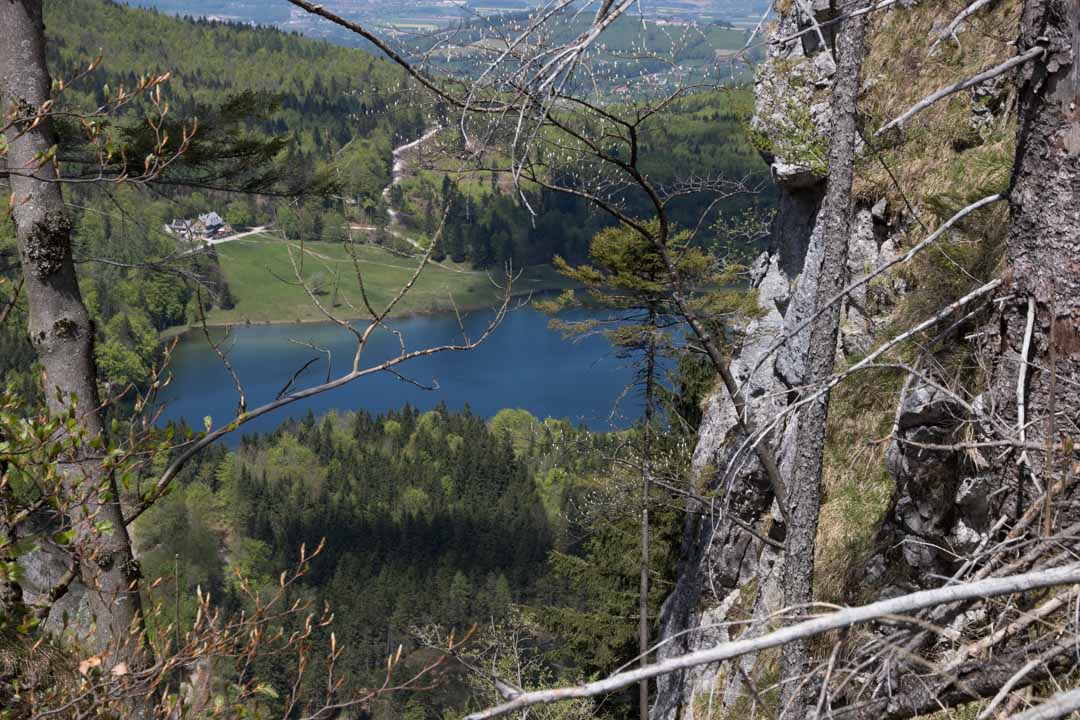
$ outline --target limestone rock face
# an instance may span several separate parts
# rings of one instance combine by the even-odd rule
[[[820,183],[822,179],[820,175],[810,168],[794,163],[790,163],[778,158],[771,163],[770,169],[773,181],[778,185],[789,190],[800,190],[814,187]]]
[[[755,113],[751,123],[759,139],[759,148],[769,163],[773,180],[782,189],[796,192],[814,188],[824,182],[825,158],[819,151],[830,124],[828,93],[835,68],[829,52],[825,52],[813,33],[803,36],[802,41],[770,46],[767,59],[755,79]],[[781,14],[773,32],[774,38],[795,33],[806,28],[805,15],[795,10]],[[823,8],[815,8],[820,22],[831,14],[826,0]]]
[[[895,279],[883,278],[876,284],[865,285],[855,290],[845,299],[842,314],[840,347],[848,355],[863,354],[870,350],[871,339],[880,322],[883,309],[891,306],[897,296],[903,294],[905,287]],[[896,239],[896,227],[890,223],[886,213],[887,207],[883,200],[870,208],[864,207],[857,209],[853,218],[852,233],[848,264],[849,274],[853,279],[867,274],[883,264],[896,259],[900,254]]]
[[[912,587],[924,588],[938,586],[941,577],[951,575],[958,558],[975,549],[987,536],[987,500],[990,486],[989,465],[979,454],[957,448],[964,427],[977,427],[968,408],[943,389],[920,381],[911,388],[897,413],[896,436],[886,453],[886,467],[897,483],[897,498],[890,523],[886,526],[890,547],[899,549],[903,566],[910,569]]]
[[[739,527],[735,520],[754,523],[773,510],[773,498],[756,457],[742,446],[745,439],[738,431],[734,410],[725,392],[708,399],[692,463],[692,473],[701,494],[718,498],[712,506],[692,501],[682,541],[681,568],[675,589],[666,600],[661,615],[661,637],[675,637],[660,650],[660,658],[683,654],[729,639],[726,629],[693,631],[724,621],[736,605],[758,606],[755,593],[743,599],[741,589],[749,586],[755,577],[766,579],[757,585],[778,584],[781,565],[771,548]],[[762,314],[747,326],[742,350],[732,363],[732,373],[748,390],[749,403],[756,417],[768,417],[784,410],[787,384],[776,370],[776,361],[766,353],[782,334],[789,315],[806,315],[805,292],[787,268],[802,266],[800,260],[771,251],[762,255],[755,264],[755,285]],[[709,666],[659,678],[653,718],[694,718],[694,698],[709,695],[719,708],[725,694],[716,695],[716,668]],[[790,252],[807,256],[813,243],[810,231],[816,211],[815,190],[810,198],[783,197],[788,213],[809,212],[791,225],[802,229],[803,237],[785,236]],[[775,436],[793,437],[795,426],[777,428]],[[790,465],[790,453],[780,456],[781,470]],[[793,353],[786,347],[779,354],[788,359]],[[789,362],[793,372],[798,372],[798,362]]]
[[[835,69],[830,50],[834,38],[827,32],[823,43],[812,30],[793,42],[769,43],[768,56],[755,77],[754,139],[780,192],[769,249],[756,259],[751,272],[760,312],[748,325],[732,363],[732,372],[743,387],[756,425],[770,424],[768,438],[783,476],[791,477],[798,432],[796,416],[786,413],[804,382],[809,329],[794,334],[814,316],[822,243],[816,220],[825,189],[831,88]],[[696,494],[712,500],[689,503],[677,581],[661,612],[661,660],[728,640],[728,633],[755,633],[762,624],[741,625],[739,630],[716,629],[717,622],[763,619],[780,607],[783,552],[742,528],[749,525],[781,542],[783,526],[757,459],[738,430],[731,404],[723,389],[708,400],[691,470]],[[975,449],[954,447],[983,426],[979,401],[959,402],[945,389],[913,378],[896,413],[895,439],[886,452],[885,465],[896,485],[893,504],[876,530],[880,550],[863,565],[862,583],[884,597],[936,585],[955,568],[956,559],[987,541],[992,467]],[[907,201],[893,205],[864,187],[854,205],[847,275],[850,282],[897,258],[915,221]],[[746,694],[739,675],[730,668],[705,667],[660,678],[651,717],[668,720],[730,715]],[[887,273],[849,294],[842,307],[839,357],[863,356],[879,338],[899,299],[910,290],[904,278]],[[971,89],[970,133],[956,140],[976,144],[1008,119],[1010,107],[1017,102],[1014,86],[1002,78]],[[794,0],[778,13],[771,31],[773,41],[811,28],[810,13],[821,23],[834,15],[836,0]],[[882,81],[885,70],[878,69],[864,77],[864,91]],[[749,655],[739,661],[749,676],[764,666]]]
[[[40,547],[19,557],[18,562],[22,573],[20,580],[25,603],[30,606],[43,599],[66,573],[68,569],[69,555],[44,542]],[[56,602],[46,621],[45,630],[50,633],[58,634],[68,631],[77,636],[85,636],[92,624],[90,599],[85,585],[77,580],[71,584],[67,593]],[[41,537],[48,534],[41,532],[34,536]]]
[[[751,275],[761,313],[745,327],[741,349],[732,362],[732,374],[744,387],[754,418],[772,418],[787,408],[789,390],[801,382],[807,335],[797,335],[773,353],[775,343],[786,331],[812,316],[817,271],[820,265],[821,241],[814,228],[824,191],[824,175],[804,158],[784,155],[798,149],[773,138],[798,131],[821,134],[828,123],[828,106],[816,98],[831,82],[831,64],[815,62],[798,41],[772,51],[754,86],[757,97],[754,127],[766,140],[762,150],[781,193],[769,249],[754,262]],[[661,637],[673,639],[658,652],[661,658],[684,654],[731,638],[728,629],[714,627],[737,614],[766,615],[780,599],[781,553],[739,527],[739,523],[757,525],[768,515],[779,521],[768,483],[754,454],[744,444],[729,397],[722,391],[708,399],[691,470],[699,494],[717,499],[711,506],[691,501],[684,530],[679,578],[661,613]],[[718,710],[736,700],[738,688],[721,683],[715,667],[708,666],[659,678],[652,716],[663,720],[692,719],[698,711]],[[785,419],[770,434],[782,473],[790,473],[796,434],[795,420]],[[810,109],[810,124],[793,128],[788,115],[789,101],[799,96]],[[785,34],[800,30],[798,18],[784,14],[774,32]]]
[[[746,326],[741,347],[732,362],[732,373],[745,389],[752,414],[760,422],[783,415],[770,434],[782,475],[791,475],[797,432],[797,417],[783,414],[803,381],[808,330],[793,336],[776,349],[777,341],[812,318],[822,245],[816,222],[825,187],[825,175],[813,148],[827,149],[826,132],[830,124],[829,91],[835,66],[816,38],[806,34],[801,41],[773,47],[755,82],[756,103],[753,127],[763,140],[760,148],[781,191],[769,249],[752,264],[752,281],[761,314]],[[745,631],[714,627],[735,617],[763,619],[781,606],[782,552],[742,529],[739,524],[781,529],[780,516],[759,463],[738,431],[734,410],[724,390],[708,400],[691,469],[698,494],[716,498],[711,505],[696,501],[689,502],[677,583],[661,611],[661,638],[672,638],[658,651],[661,659],[708,647]],[[733,706],[743,690],[739,677],[708,666],[659,678],[652,718],[689,720]],[[880,203],[858,209],[848,271],[855,278],[898,253],[887,207]],[[864,288],[844,304],[841,352],[860,352],[866,348],[876,324],[875,288]],[[806,27],[795,8],[779,17],[773,35],[783,37]],[[829,2],[815,2],[814,9],[823,21],[831,11]],[[750,655],[741,661],[749,674],[756,659]]]
[[[954,511],[954,500],[958,489],[959,461],[955,452],[932,449],[928,446],[952,444],[957,428],[964,419],[964,412],[952,399],[936,389],[920,384],[909,393],[898,415],[898,439],[891,444],[886,456],[887,469],[896,480],[898,497],[894,513],[898,534],[905,535],[901,548],[905,562],[920,575],[945,574],[948,562],[940,549],[946,545]]]

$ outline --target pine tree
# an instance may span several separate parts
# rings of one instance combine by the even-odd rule
[[[590,245],[590,264],[573,267],[557,256],[555,264],[561,273],[585,287],[589,303],[614,311],[608,320],[565,321],[555,317],[551,324],[572,336],[599,333],[607,337],[617,349],[620,356],[633,359],[638,367],[637,380],[644,397],[644,418],[641,436],[641,558],[639,580],[639,626],[638,631],[640,662],[646,665],[649,647],[649,568],[651,482],[660,356],[670,348],[667,332],[681,321],[668,301],[670,274],[650,238],[629,227],[619,226],[600,231]],[[690,286],[704,285],[710,282],[713,262],[702,250],[688,245],[689,234],[683,233],[673,237],[672,248],[680,259],[680,275]],[[552,312],[578,303],[572,290],[546,306]],[[648,720],[648,683],[640,683],[639,707],[643,720]]]

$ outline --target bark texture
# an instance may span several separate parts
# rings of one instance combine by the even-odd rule
[[[1010,224],[1007,245],[1007,300],[1002,307],[997,345],[990,350],[996,355],[992,391],[993,407],[1011,428],[1018,428],[1018,379],[1027,324],[1028,302],[1034,299],[1036,312],[1027,364],[1025,395],[1027,442],[1043,447],[1059,443],[1066,434],[1075,438],[1075,426],[1067,422],[1080,414],[1080,394],[1075,391],[1080,378],[1080,106],[1080,5],[1075,0],[1027,0],[1022,17],[1019,53],[1039,44],[1047,49],[1043,58],[1025,67],[1020,98],[1018,140],[1010,197]],[[993,467],[990,520],[1003,514],[1014,517],[1027,509],[1049,477],[1062,477],[1067,461],[1048,462],[1047,452],[1028,451],[1026,464],[1017,452]],[[1060,512],[1051,505],[1052,524],[1060,526]],[[1053,425],[1049,420],[1054,413],[1058,419]]]
[[[809,330],[796,334],[777,349],[776,340],[812,316],[823,251],[823,227],[818,221],[825,190],[825,178],[806,163],[805,147],[783,140],[799,133],[790,123],[792,105],[805,108],[818,136],[827,138],[832,121],[829,95],[837,70],[819,44],[790,43],[769,45],[768,58],[756,74],[754,127],[772,142],[762,150],[780,194],[769,249],[752,264],[752,276],[759,312],[744,328],[741,346],[730,364],[755,418],[774,418],[794,401],[804,382]],[[660,660],[763,632],[783,603],[783,551],[745,531],[750,525],[771,536],[772,543],[783,543],[784,530],[760,466],[737,453],[745,438],[737,426],[731,402],[722,391],[708,400],[692,465],[691,481],[696,492],[718,498],[712,503],[688,500],[677,582],[661,609]],[[771,669],[774,658],[749,655],[737,660],[738,667],[701,666],[658,678],[652,717],[658,720],[735,716],[743,711],[753,692],[743,678],[759,678]],[[870,203],[856,211],[846,277],[848,281],[898,254],[899,225],[892,225],[885,202]],[[880,309],[869,309],[865,290],[844,302],[843,351],[864,352],[880,319]],[[792,413],[772,432],[782,476],[792,476],[799,418]],[[809,27],[803,13],[790,6],[781,9],[771,36],[777,39]],[[814,3],[818,22],[829,19],[829,5]],[[891,280],[885,291],[891,296],[904,293],[904,285]],[[752,625],[724,626],[732,620],[751,621]]]
[[[45,371],[46,396],[52,413],[67,413],[74,397],[79,421],[87,440],[104,435],[93,355],[94,331],[79,289],[71,252],[71,222],[66,211],[55,165],[41,160],[58,141],[48,118],[36,124],[18,123],[7,130],[9,182],[14,202],[12,213],[29,310],[28,319],[30,338]],[[80,577],[89,589],[97,627],[93,638],[81,638],[99,651],[109,651],[118,659],[132,660],[136,651],[132,631],[138,631],[142,623],[136,567],[121,510],[115,480],[83,449],[59,459],[78,547],[83,551]],[[30,117],[50,98],[51,79],[46,64],[42,0],[3,0],[0,4],[0,108]]]
[[[818,219],[824,241],[821,265],[817,280],[816,305],[838,294],[845,285],[852,217],[851,191],[858,136],[856,108],[864,49],[866,18],[862,15],[845,22],[841,31],[837,74],[832,93],[833,120],[829,156],[829,173],[825,199]],[[812,601],[815,545],[821,501],[821,476],[830,394],[824,393],[811,400],[799,413],[798,434],[794,474],[789,484],[788,503],[790,514],[785,543],[784,578],[784,605],[789,608],[804,606]],[[842,306],[836,303],[820,315],[811,326],[807,355],[806,382],[811,393],[830,377],[835,365]],[[785,713],[792,717],[802,717],[806,714],[800,680],[808,665],[806,642],[796,642],[785,646],[782,661],[782,700]]]
[[[645,396],[646,401],[642,463],[641,549],[641,562],[639,584],[639,667],[646,667],[649,662],[650,637],[649,628],[649,578],[650,556],[650,481],[652,454],[652,427],[654,416],[657,344],[656,333],[657,316],[654,309],[650,307],[647,326],[645,381],[646,385]],[[647,680],[639,682],[639,720],[649,720],[649,684]]]

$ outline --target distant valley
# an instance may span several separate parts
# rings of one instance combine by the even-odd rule
[[[406,28],[430,28],[443,27],[461,19],[524,11],[541,5],[540,0],[332,0],[324,4],[329,8],[353,18]],[[127,4],[156,8],[166,13],[272,25],[316,35],[323,34],[316,21],[293,9],[285,2],[270,3],[253,0],[127,0]],[[758,19],[769,4],[761,0],[646,0],[641,3],[641,11],[649,18],[681,18],[698,21],[726,20],[737,27]]]

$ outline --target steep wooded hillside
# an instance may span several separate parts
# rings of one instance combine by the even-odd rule
[[[65,111],[86,114],[153,73],[171,73],[163,89],[172,137],[179,137],[181,124],[199,123],[190,153],[153,186],[71,183],[68,188],[80,282],[98,329],[97,363],[110,382],[121,384],[145,379],[156,354],[158,331],[196,321],[199,283],[205,308],[230,307],[233,302],[213,255],[180,258],[175,238],[162,230],[176,218],[189,219],[212,210],[237,227],[276,221],[277,208],[290,200],[272,196],[314,192],[346,193],[360,206],[376,207],[389,180],[393,145],[422,131],[426,124],[423,105],[404,101],[403,74],[388,64],[363,53],[271,29],[180,19],[103,0],[67,0],[46,5],[47,57],[55,77],[67,79],[59,100]],[[4,330],[0,372],[28,398],[36,394],[20,306]],[[67,176],[91,178],[98,172],[96,156],[85,148],[76,115],[60,115],[57,122],[62,140],[58,155]],[[132,155],[145,143],[145,99],[135,98],[111,124],[115,155]],[[342,213],[321,199],[303,202],[307,226],[345,222]],[[0,224],[0,253],[12,248],[11,226]],[[100,56],[100,66],[85,74],[89,63]],[[246,194],[227,193],[226,189],[248,189]]]

